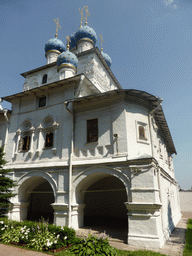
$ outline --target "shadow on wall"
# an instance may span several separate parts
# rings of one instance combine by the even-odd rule
[[[167,207],[168,213],[168,227],[171,232],[172,232],[172,231],[174,228],[175,227],[173,221],[172,214],[171,203],[168,195],[168,209]]]

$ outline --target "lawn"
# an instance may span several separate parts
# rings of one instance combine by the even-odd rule
[[[192,254],[192,219],[188,219],[187,227],[186,236],[186,242],[183,253],[183,256],[191,256]]]
[[[141,251],[143,250],[135,251],[129,251],[115,250],[117,254],[115,255],[120,256],[166,256],[166,255],[150,251]],[[76,255],[69,252],[71,251],[64,251],[60,252],[53,255],[60,256],[74,256]],[[99,254],[97,255],[99,256]]]

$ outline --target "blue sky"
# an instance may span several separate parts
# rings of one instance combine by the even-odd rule
[[[192,0],[92,0],[88,1],[74,0],[0,0],[0,29],[1,33],[0,48],[0,97],[7,96],[22,91],[24,79],[20,74],[46,64],[44,53],[44,44],[55,35],[55,27],[54,19],[59,18],[61,27],[57,37],[66,44],[65,36],[77,31],[80,24],[80,16],[79,9],[88,4],[91,16],[88,20],[88,25],[94,28],[98,36],[97,45],[100,49],[100,41],[99,34],[103,35],[104,42],[103,47],[105,52],[111,56],[112,60],[111,68],[118,81],[124,89],[135,89],[142,90],[163,98],[163,108],[173,139],[178,154],[174,157],[175,174],[181,189],[189,189],[192,185],[192,136],[191,132],[192,124]],[[2,107],[10,108],[9,104],[3,102]]]

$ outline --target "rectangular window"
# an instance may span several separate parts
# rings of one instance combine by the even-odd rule
[[[46,106],[46,97],[43,97],[39,98],[39,107],[43,107]]]
[[[52,148],[53,146],[53,133],[51,132],[47,132],[45,138],[45,148]]]
[[[95,119],[87,120],[87,143],[93,142],[97,142],[98,140],[98,120],[97,118]]]
[[[30,135],[25,135],[27,136],[22,137],[19,142],[19,150],[23,151],[27,151],[30,150],[30,145],[31,139]]]

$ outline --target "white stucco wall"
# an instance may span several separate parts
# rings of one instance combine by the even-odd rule
[[[3,113],[2,115],[1,113],[0,118],[0,147],[4,145],[5,141],[6,132],[7,124],[6,120]]]
[[[181,212],[192,212],[192,191],[180,191],[179,194],[180,198],[180,202]]]

